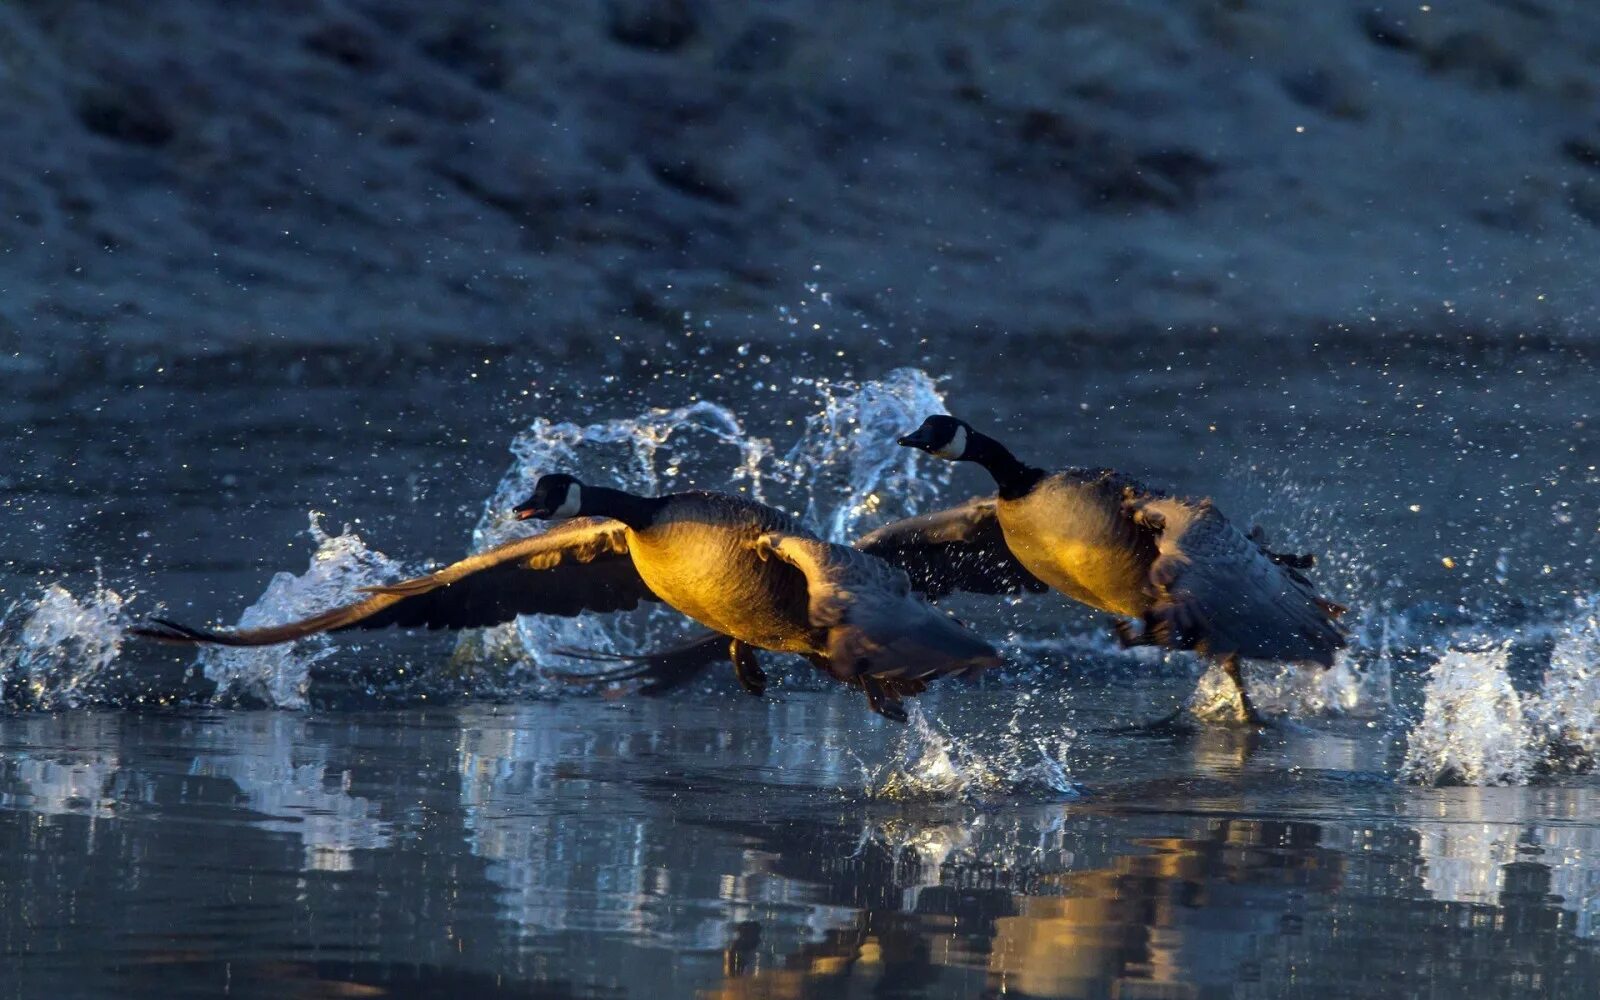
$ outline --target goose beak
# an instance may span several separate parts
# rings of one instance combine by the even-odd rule
[[[904,447],[925,448],[932,444],[924,429],[919,429],[898,438],[897,444]]]
[[[546,519],[550,517],[551,513],[546,507],[531,499],[513,508],[513,515],[515,519],[520,521],[537,518]]]

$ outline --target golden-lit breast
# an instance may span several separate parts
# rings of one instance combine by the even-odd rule
[[[999,500],[996,513],[1008,546],[1026,569],[1070,598],[1099,609],[1137,617],[1149,606],[1148,571],[1157,553],[1149,534],[1139,530],[1123,512],[1121,490],[1113,479],[1069,472],[1050,476],[1020,500]]]
[[[710,628],[764,648],[796,652],[811,652],[812,632],[807,612],[805,579],[780,560],[762,560],[753,549],[753,540],[768,528],[739,508],[675,505],[646,530],[628,532],[628,542],[637,571],[650,589],[679,611]]]

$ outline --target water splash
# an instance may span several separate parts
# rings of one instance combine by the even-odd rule
[[[923,463],[919,452],[897,445],[898,437],[920,424],[924,416],[946,410],[935,380],[919,369],[900,367],[881,379],[858,383],[795,379],[797,385],[813,386],[822,398],[822,410],[808,418],[801,438],[784,457],[776,479],[801,488],[805,518],[831,540],[844,543],[856,536],[865,522],[872,526],[920,512],[937,499],[952,475],[949,463]]]
[[[1600,600],[1591,599],[1578,615],[1559,629],[1538,697],[1530,699],[1527,710],[1531,741],[1543,747],[1543,765],[1547,770],[1572,772],[1590,770],[1600,749]]]
[[[1386,615],[1374,627],[1362,622],[1352,627],[1349,648],[1338,653],[1332,666],[1325,669],[1313,664],[1246,661],[1245,676],[1254,703],[1265,715],[1297,718],[1336,716],[1363,718],[1380,718],[1393,708],[1393,620]],[[1235,687],[1219,664],[1213,664],[1203,674],[1188,702],[1189,711],[1199,719],[1234,722],[1243,720],[1243,709]],[[1378,632],[1375,643],[1369,633]]]
[[[359,588],[392,581],[405,575],[399,564],[369,547],[347,526],[340,535],[330,536],[321,528],[321,514],[310,513],[308,532],[318,546],[304,575],[281,572],[275,575],[259,599],[242,613],[236,627],[250,629],[306,617],[359,598]],[[293,643],[254,648],[204,647],[195,661],[205,676],[217,685],[214,699],[220,703],[296,709],[306,708],[311,667],[333,651],[328,636],[320,635]]]
[[[1517,643],[1508,638],[1489,651],[1451,651],[1442,656],[1429,673],[1422,719],[1411,729],[1402,775],[1407,780],[1429,784],[1522,784],[1542,774],[1588,772],[1600,751],[1600,599],[1587,598],[1574,616],[1551,629],[1553,644],[1538,690],[1519,692],[1508,673],[1509,658]]]
[[[0,704],[46,710],[78,708],[103,698],[106,685],[115,678],[111,666],[121,650],[125,621],[123,596],[100,585],[81,600],[60,584],[51,584],[35,602],[13,605],[0,620]]]
[[[650,494],[697,487],[729,489],[763,500],[763,467],[772,452],[768,440],[748,434],[732,409],[703,400],[684,407],[651,409],[632,418],[618,418],[585,425],[537,419],[510,443],[514,463],[487,500],[473,535],[473,551],[481,551],[512,539],[537,533],[529,523],[515,520],[509,513],[515,504],[527,498],[541,474],[560,471],[630,491]]]
[[[1445,653],[1430,669],[1423,716],[1410,733],[1401,773],[1405,779],[1422,784],[1521,784],[1530,776],[1534,762],[1523,702],[1507,671],[1511,644],[1501,643],[1492,648],[1476,650],[1453,649]]]
[[[957,736],[930,719],[915,702],[908,706],[908,724],[895,745],[890,764],[862,768],[864,792],[871,798],[894,801],[964,800],[977,802],[1026,793],[1060,799],[1077,799],[1084,792],[1070,777],[1067,758],[1077,732],[1060,721],[1060,706],[1046,705],[1034,691],[1019,694],[1007,727],[1001,733]]]

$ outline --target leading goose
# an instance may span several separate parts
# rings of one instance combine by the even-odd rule
[[[884,557],[907,571],[917,589],[931,595],[967,587],[966,579],[1009,564],[1035,577],[1034,591],[1050,587],[1083,604],[1142,622],[1142,633],[1124,620],[1116,628],[1124,645],[1153,645],[1200,652],[1219,659],[1236,687],[1247,721],[1262,724],[1241,674],[1241,658],[1315,662],[1329,667],[1346,638],[1336,619],[1346,609],[1321,597],[1301,571],[1312,566],[1313,558],[1269,552],[1258,529],[1246,536],[1207,500],[1192,502],[1149,489],[1109,469],[1070,469],[1052,474],[1020,461],[1000,443],[950,415],[935,415],[897,442],[947,460],[976,462],[994,478],[999,496],[885,526],[856,543],[861,550]]]
[[[759,694],[766,684],[751,647],[801,655],[835,679],[862,688],[872,710],[900,722],[906,718],[900,697],[920,693],[931,678],[996,665],[1000,658],[989,644],[912,595],[907,575],[872,555],[820,540],[786,513],[730,494],[696,491],[649,497],[583,484],[567,474],[541,476],[529,500],[515,508],[516,517],[564,521],[543,534],[509,542],[423,577],[370,589],[367,598],[299,621],[252,630],[210,631],[158,619],[132,630],[136,635],[174,643],[252,646],[275,644],[323,632],[400,626],[455,629],[499,624],[522,614],[574,615],[636,608],[641,601],[661,601],[724,636],[738,678],[750,693]]]

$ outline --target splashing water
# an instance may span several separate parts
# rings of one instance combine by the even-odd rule
[[[1600,600],[1591,599],[1588,606],[1558,634],[1538,697],[1529,700],[1528,714],[1532,740],[1545,748],[1545,764],[1554,770],[1577,771],[1589,769],[1600,751]]]
[[[112,675],[109,669],[121,650],[124,624],[123,597],[101,585],[81,601],[60,584],[51,584],[32,605],[14,605],[0,621],[0,704],[50,710],[81,707],[97,700]],[[18,626],[10,624],[13,617],[23,618]]]
[[[1423,716],[1410,734],[1401,774],[1409,781],[1426,784],[1520,784],[1530,776],[1534,762],[1522,698],[1512,684],[1507,668],[1510,646],[1503,643],[1495,648],[1475,651],[1449,650],[1430,670]]]
[[[801,439],[784,457],[778,479],[805,488],[804,516],[830,540],[843,543],[852,540],[865,520],[876,524],[917,513],[936,500],[951,476],[951,466],[935,462],[929,475],[921,473],[920,452],[898,446],[897,437],[919,425],[927,414],[944,412],[945,405],[933,379],[919,369],[903,368],[890,372],[884,379],[862,383],[795,380],[797,385],[814,385],[823,399],[823,411],[808,418]]]
[[[1517,692],[1506,669],[1513,643],[1505,641],[1495,650],[1480,652],[1450,651],[1430,671],[1423,717],[1410,732],[1402,776],[1411,781],[1432,784],[1523,784],[1540,773],[1589,771],[1600,751],[1600,600],[1589,598],[1573,618],[1555,628],[1555,640],[1540,688],[1532,693]]]
[[[1036,693],[1024,692],[1018,696],[1010,721],[1004,731],[986,738],[983,733],[958,737],[931,721],[916,703],[908,705],[908,724],[896,744],[893,763],[862,768],[864,789],[868,797],[892,801],[961,800],[978,801],[1030,792],[1060,799],[1077,799],[1084,791],[1068,776],[1067,755],[1077,734],[1071,727],[1054,721],[1062,716],[1062,706],[1042,706]],[[1024,724],[1023,718],[1052,720]]]
[[[845,540],[866,519],[906,516],[933,500],[949,472],[940,462],[932,479],[918,474],[918,454],[895,444],[896,436],[945,405],[933,379],[920,370],[903,368],[866,383],[796,380],[796,386],[814,388],[821,398],[821,409],[807,419],[799,441],[780,457],[767,439],[751,434],[729,408],[706,400],[675,409],[653,409],[637,416],[585,425],[538,420],[512,442],[513,464],[489,498],[473,537],[475,551],[537,532],[533,525],[512,519],[508,511],[528,496],[540,475],[558,470],[639,493],[652,494],[697,487],[734,490],[794,511],[835,540]],[[570,619],[531,617],[462,637],[454,659],[468,669],[491,670],[502,680],[537,689],[540,675],[525,668],[530,662],[577,675],[595,669],[592,662],[562,655],[565,649],[625,655],[663,646],[695,629],[672,609],[649,607],[628,613]]]
[[[332,537],[322,529],[318,512],[310,513],[308,532],[318,546],[305,573],[299,576],[284,571],[275,575],[259,599],[242,613],[237,628],[252,628],[296,620],[359,598],[358,588],[392,581],[404,575],[399,564],[367,546],[348,526],[342,534]],[[216,702],[297,709],[306,707],[311,666],[333,652],[328,636],[320,635],[295,643],[253,648],[204,647],[196,660],[204,675],[217,684]]]
[[[1358,625],[1352,629],[1349,648],[1338,653],[1333,666],[1324,669],[1314,664],[1246,662],[1245,676],[1253,702],[1266,714],[1302,718],[1334,715],[1363,718],[1379,718],[1393,707],[1393,655],[1391,647],[1392,621],[1386,616],[1377,627],[1376,656],[1371,656],[1371,628]],[[1242,721],[1244,712],[1236,689],[1219,664],[1212,664],[1201,678],[1187,706],[1197,718],[1221,721]]]
[[[565,472],[626,490],[648,494],[703,485],[709,488],[747,490],[756,500],[762,500],[762,468],[772,449],[768,441],[748,434],[730,408],[704,401],[673,409],[652,409],[634,418],[619,418],[586,425],[537,419],[511,442],[514,463],[488,499],[473,535],[473,549],[477,552],[516,538],[537,533],[532,526],[511,517],[511,507],[529,496],[538,478],[547,472]],[[731,459],[731,466],[721,466],[717,459]]]

